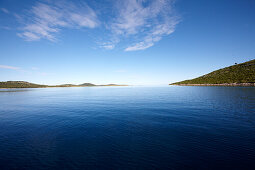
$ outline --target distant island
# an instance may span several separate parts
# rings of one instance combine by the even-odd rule
[[[170,84],[169,85],[193,86],[255,86],[255,59],[250,61],[239,64],[232,65],[232,66],[217,70],[205,75],[189,80],[187,80]]]
[[[51,86],[53,85],[46,85],[36,84],[24,81],[6,81],[4,82],[0,82],[0,88],[41,88],[58,87],[88,87],[105,86],[128,86],[126,85],[109,84],[103,85],[97,85],[89,83],[85,83],[77,85],[73,84],[69,84],[55,85]]]

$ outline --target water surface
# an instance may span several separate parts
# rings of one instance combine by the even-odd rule
[[[17,89],[0,89],[0,169],[108,169],[191,169],[255,169],[255,87],[181,87],[176,86],[162,87],[129,87],[85,87],[63,88]]]

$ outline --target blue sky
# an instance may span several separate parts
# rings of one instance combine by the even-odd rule
[[[0,81],[15,80],[21,80],[43,84],[55,84],[72,83],[77,84],[87,82],[98,84],[116,83],[121,84],[144,85],[162,85],[181,80],[194,78],[220,68],[253,59],[255,58],[255,0],[249,0],[153,0],[110,0],[70,1],[64,0],[60,1],[46,0],[35,1],[31,0],[0,0]]]

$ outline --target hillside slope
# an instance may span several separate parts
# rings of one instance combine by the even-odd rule
[[[84,83],[82,84],[78,85],[80,86],[97,86],[95,84],[89,83]]]
[[[5,82],[0,82],[0,88],[34,88],[49,87],[46,85],[42,85],[31,83],[24,81],[7,81]]]
[[[169,85],[251,85],[255,86],[255,59],[250,61],[239,64],[233,65],[232,66],[217,70],[205,75],[199,77],[194,79],[177,82]]]
[[[31,83],[24,81],[7,81],[5,82],[0,82],[0,88],[38,88],[55,87],[86,87],[103,86],[127,86],[125,85],[118,85],[114,84],[102,85],[97,85],[90,83],[84,83],[79,85],[71,84],[52,85],[43,85]]]

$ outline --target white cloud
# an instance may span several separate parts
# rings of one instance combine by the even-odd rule
[[[148,48],[154,45],[154,42],[138,42],[140,43],[136,43],[135,45],[127,47],[125,50],[126,51],[132,51],[143,50]]]
[[[176,23],[177,25],[177,20],[175,23],[174,20],[176,19],[173,19],[172,22],[170,20],[169,23],[165,23],[160,25],[155,26],[151,31],[146,34],[148,35],[144,37],[142,41],[139,42],[134,44],[134,45],[129,46],[124,50],[127,51],[132,51],[143,50],[148,48],[152,46],[157,42],[161,40],[163,36],[168,35],[174,32],[175,28]]]
[[[153,46],[165,36],[172,34],[175,30],[176,26],[179,22],[179,18],[176,14],[173,7],[175,0],[135,0],[113,1],[113,4],[108,3],[110,8],[103,7],[98,5],[97,13],[85,3],[78,3],[81,1],[72,2],[63,0],[58,2],[49,0],[37,3],[22,15],[14,15],[18,20],[23,23],[22,32],[16,34],[28,41],[37,41],[42,39],[46,39],[52,41],[56,41],[58,33],[64,28],[78,29],[83,28],[88,28],[92,29],[101,25],[101,32],[97,36],[95,33],[95,38],[98,39],[98,43],[99,47],[109,50],[113,49],[119,44],[126,51],[130,51],[143,50]],[[105,15],[101,17],[104,21],[99,21],[99,14]]]
[[[110,50],[115,48],[115,45],[111,44],[107,44],[109,45],[102,45],[101,47],[105,49]]]
[[[5,8],[1,8],[1,11],[7,14],[9,14],[9,11]]]
[[[145,24],[145,18],[148,17],[149,13],[148,14],[148,9],[144,8],[143,8],[142,4],[135,0],[128,0],[126,1],[120,3],[122,4],[119,4],[119,17],[115,20],[117,21],[112,24],[113,31],[118,34],[133,34],[137,33],[139,27]]]
[[[21,68],[12,66],[5,65],[0,65],[1,70],[2,69],[5,69],[18,70]]]
[[[99,25],[99,21],[98,21],[96,13],[87,5],[85,3],[75,4],[65,1],[60,1],[58,4],[53,2],[49,1],[49,3],[38,3],[33,6],[23,17],[22,21],[24,25],[22,32],[17,35],[28,41],[34,41],[39,40],[43,38],[52,41],[56,41],[56,34],[63,28],[80,28],[84,27],[89,28],[94,28]]]
[[[112,24],[112,31],[114,35],[120,37],[119,39],[123,39],[121,37],[137,40],[131,44],[133,45],[129,45],[125,49],[125,51],[130,51],[143,50],[148,48],[152,46],[157,42],[162,39],[162,37],[170,34],[174,32],[175,28],[179,21],[179,18],[176,16],[172,6],[173,6],[174,0],[154,0],[150,1],[138,0],[126,0],[125,2],[117,5],[119,10],[119,15]]]
[[[104,37],[107,41],[106,42],[102,42],[102,40],[97,42],[97,43],[99,46],[99,47],[107,50],[111,50],[115,48],[116,47],[116,43],[117,44],[121,41],[117,38],[119,37],[109,37],[108,32],[107,35],[103,36],[103,39]]]

